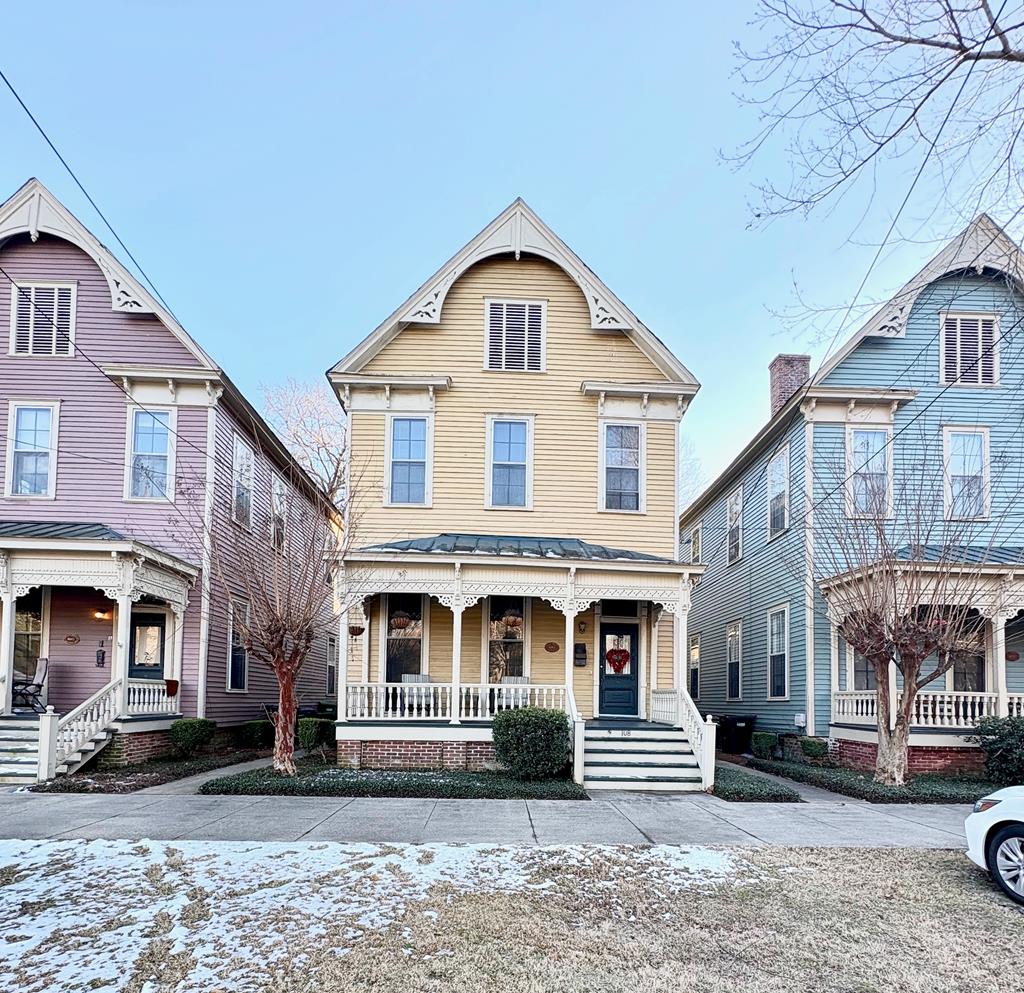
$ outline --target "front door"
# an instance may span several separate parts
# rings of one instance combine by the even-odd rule
[[[639,627],[634,623],[609,623],[601,623],[600,642],[599,712],[603,715],[616,716],[638,716],[639,688],[639,659],[638,655]]]
[[[129,677],[135,679],[164,679],[165,628],[166,616],[161,613],[151,613],[133,612],[131,620],[131,630],[129,664]]]

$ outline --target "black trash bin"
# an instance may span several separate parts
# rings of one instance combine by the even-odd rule
[[[756,720],[756,715],[722,715],[719,725],[720,733],[720,747],[722,751],[732,754],[744,754],[750,751],[753,731]]]

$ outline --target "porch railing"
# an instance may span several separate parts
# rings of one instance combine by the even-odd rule
[[[179,712],[179,695],[169,696],[165,681],[148,679],[130,679],[128,684],[127,701],[127,712],[129,716],[174,714]]]
[[[56,768],[65,762],[91,740],[109,727],[118,717],[118,692],[122,681],[118,679],[107,684],[80,705],[56,721],[55,741],[51,750],[48,743],[39,750],[48,752],[46,764],[48,768],[44,769],[41,754],[40,777],[52,778]],[[52,755],[52,769],[48,756]]]
[[[996,693],[958,691],[941,692],[923,690],[916,696],[911,717],[911,727],[924,728],[972,728],[983,718],[996,715],[998,711],[998,697]],[[839,691],[833,694],[833,720],[837,723],[877,725],[878,715],[877,693],[874,689],[873,690]],[[1012,694],[1009,699],[1011,716],[1016,705],[1018,714],[1024,712],[1024,694]]]
[[[345,697],[345,714],[352,719],[412,720],[435,719],[451,719],[453,698],[452,685],[443,683],[388,683],[382,684],[364,683],[360,684],[349,684],[343,690]]]
[[[703,789],[708,790],[713,787],[715,779],[716,726],[710,716],[702,717],[693,700],[685,689],[678,688],[669,690],[652,690],[651,720],[655,722],[671,724],[685,731],[700,770]]]
[[[1012,717],[1024,717],[1024,693],[1016,693],[1012,694],[1008,694],[1008,715]]]
[[[462,683],[459,690],[460,718],[486,720],[505,710],[533,707],[549,710],[563,710],[569,712],[566,688],[563,684],[498,684]]]

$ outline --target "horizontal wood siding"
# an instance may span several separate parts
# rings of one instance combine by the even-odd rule
[[[112,602],[97,591],[85,588],[53,587],[50,592],[49,644],[42,646],[43,654],[48,652],[47,701],[60,714],[66,713],[109,683],[114,657],[114,628],[116,612]],[[105,666],[96,667],[96,653],[101,647],[105,654]],[[93,614],[97,609],[110,612],[107,620],[97,620]],[[78,639],[77,643],[69,643],[65,638]]]

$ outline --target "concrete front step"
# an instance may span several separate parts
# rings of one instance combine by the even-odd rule
[[[619,780],[640,781],[671,779],[687,779],[696,774],[699,778],[699,770],[694,766],[673,766],[643,767],[596,763],[584,765],[584,779],[600,779],[611,778]]]
[[[593,777],[585,776],[583,785],[588,791],[611,790],[643,792],[700,792],[702,788],[700,775],[693,777],[677,777],[654,779],[630,779],[614,777]]]
[[[634,740],[657,741],[674,741],[687,740],[686,733],[683,729],[669,728],[660,728],[648,726],[640,728],[598,728],[590,726],[586,726],[584,733],[585,740]]]
[[[692,754],[692,748],[686,739],[675,741],[648,741],[624,739],[584,740],[584,747],[586,752],[613,752],[617,754],[641,754],[645,755],[666,754]]]

